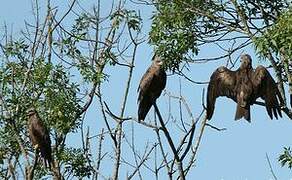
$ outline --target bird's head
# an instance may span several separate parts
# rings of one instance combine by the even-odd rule
[[[29,108],[26,112],[27,112],[27,116],[29,117],[37,113],[36,109],[32,107],[33,108]]]
[[[153,60],[154,65],[161,67],[163,64],[163,62],[160,57],[159,57],[155,55],[153,59]]]
[[[241,66],[240,66],[242,69],[249,68],[249,69],[252,68],[252,61],[251,56],[247,54],[243,54],[242,56],[241,54],[240,63],[241,61]]]

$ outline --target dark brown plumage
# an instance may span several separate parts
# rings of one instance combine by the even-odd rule
[[[49,168],[51,168],[52,156],[51,147],[51,143],[49,131],[45,126],[41,120],[37,112],[34,108],[32,108],[28,110],[28,128],[29,134],[32,144],[37,151],[38,152],[39,150],[42,157],[43,157],[45,166],[47,167],[47,163],[49,166]]]
[[[292,94],[290,94],[290,106],[292,109]],[[292,92],[291,91],[291,93],[292,93]]]
[[[166,84],[166,74],[162,67],[162,62],[159,57],[155,56],[154,57],[152,64],[143,76],[140,82],[138,90],[139,93],[138,98],[138,119],[139,121],[144,120],[151,107],[155,102],[157,98],[161,95],[162,90],[165,88]]]
[[[255,69],[252,68],[252,62],[251,57],[247,54],[241,55],[241,65],[239,69],[235,71],[231,71],[225,67],[220,67],[214,71],[210,79],[207,96],[207,119],[211,120],[214,110],[215,106],[216,98],[220,96],[225,96],[234,100],[237,104],[237,108],[235,118],[237,120],[243,117],[250,122],[250,106],[254,104],[257,98],[261,97],[265,102],[266,109],[268,114],[271,119],[275,118],[278,119],[278,115],[282,118],[281,110],[281,106],[284,102],[277,87],[276,83],[270,74],[265,67],[259,66]]]

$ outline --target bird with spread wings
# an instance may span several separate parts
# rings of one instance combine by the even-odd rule
[[[166,85],[166,74],[162,66],[163,62],[162,61],[158,56],[154,55],[152,65],[151,65],[143,76],[140,82],[138,89],[139,94],[138,97],[138,121],[144,120],[151,107],[156,101],[156,100],[161,94]]]
[[[42,158],[43,156],[44,162],[46,168],[48,163],[49,168],[51,169],[52,157],[51,143],[49,131],[40,118],[37,112],[34,108],[30,108],[27,112],[28,118],[28,128],[29,134],[32,144],[36,150],[36,152],[39,152],[39,150]]]
[[[247,54],[243,54],[241,57],[241,64],[239,68],[235,71],[230,70],[223,66],[216,69],[211,76],[210,81],[208,86],[207,99],[207,119],[211,119],[213,115],[215,106],[216,98],[220,96],[224,96],[230,98],[237,103],[237,107],[236,111],[235,120],[243,118],[250,122],[251,119],[250,114],[250,106],[254,104],[259,97],[263,99],[265,102],[266,111],[271,119],[275,118],[278,119],[278,116],[282,117],[281,111],[281,107],[284,103],[283,99],[278,89],[277,84],[272,77],[266,68],[262,66],[259,66],[255,69],[252,68],[252,61],[251,57]]]

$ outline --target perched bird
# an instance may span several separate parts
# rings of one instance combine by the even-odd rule
[[[163,89],[165,88],[166,84],[166,74],[162,66],[163,62],[162,61],[159,57],[154,55],[152,64],[145,73],[140,81],[140,83],[138,89],[139,94],[138,97],[138,121],[144,120],[151,107],[156,101],[156,99],[160,96]]]
[[[51,143],[49,131],[41,120],[37,112],[34,108],[30,108],[27,112],[28,118],[28,128],[29,134],[32,144],[37,151],[35,152],[39,152],[40,151],[41,156],[44,160],[44,161],[45,166],[46,168],[48,163],[50,170],[51,168],[52,156]]]
[[[241,57],[241,63],[240,67],[236,71],[232,71],[222,66],[215,70],[212,75],[208,86],[207,99],[207,119],[211,120],[214,110],[215,106],[216,98],[220,96],[225,96],[234,100],[237,104],[237,108],[235,118],[237,120],[243,117],[250,122],[250,106],[254,104],[257,98],[261,97],[265,102],[266,109],[268,114],[271,119],[273,119],[273,115],[278,120],[278,115],[282,118],[281,110],[281,106],[284,102],[280,93],[277,87],[276,83],[270,74],[265,67],[259,66],[255,69],[252,68],[252,61],[251,57],[247,54],[243,54]]]

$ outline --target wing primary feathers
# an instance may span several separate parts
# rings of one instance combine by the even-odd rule
[[[278,117],[282,117],[281,108],[281,107],[284,103],[284,101],[278,88],[277,84],[272,77],[266,68],[262,66],[258,66],[255,70],[254,72],[253,79],[254,86],[257,93],[255,97],[261,97],[265,102],[266,109],[268,114],[271,119],[275,118],[278,119]]]
[[[211,76],[210,81],[208,86],[207,97],[207,118],[209,121],[212,117],[214,112],[216,100],[217,97],[221,96],[225,96],[235,100],[234,92],[236,79],[236,76],[234,72],[222,66],[216,69]]]
[[[150,98],[145,98],[144,100],[139,103],[138,110],[138,118],[139,122],[140,120],[144,120],[152,105],[152,101],[151,103]]]
[[[214,77],[212,76],[216,76],[214,75],[216,74],[212,75],[208,86],[207,95],[207,119],[210,120],[212,118],[214,111],[216,100],[216,89],[214,89],[215,85]]]

